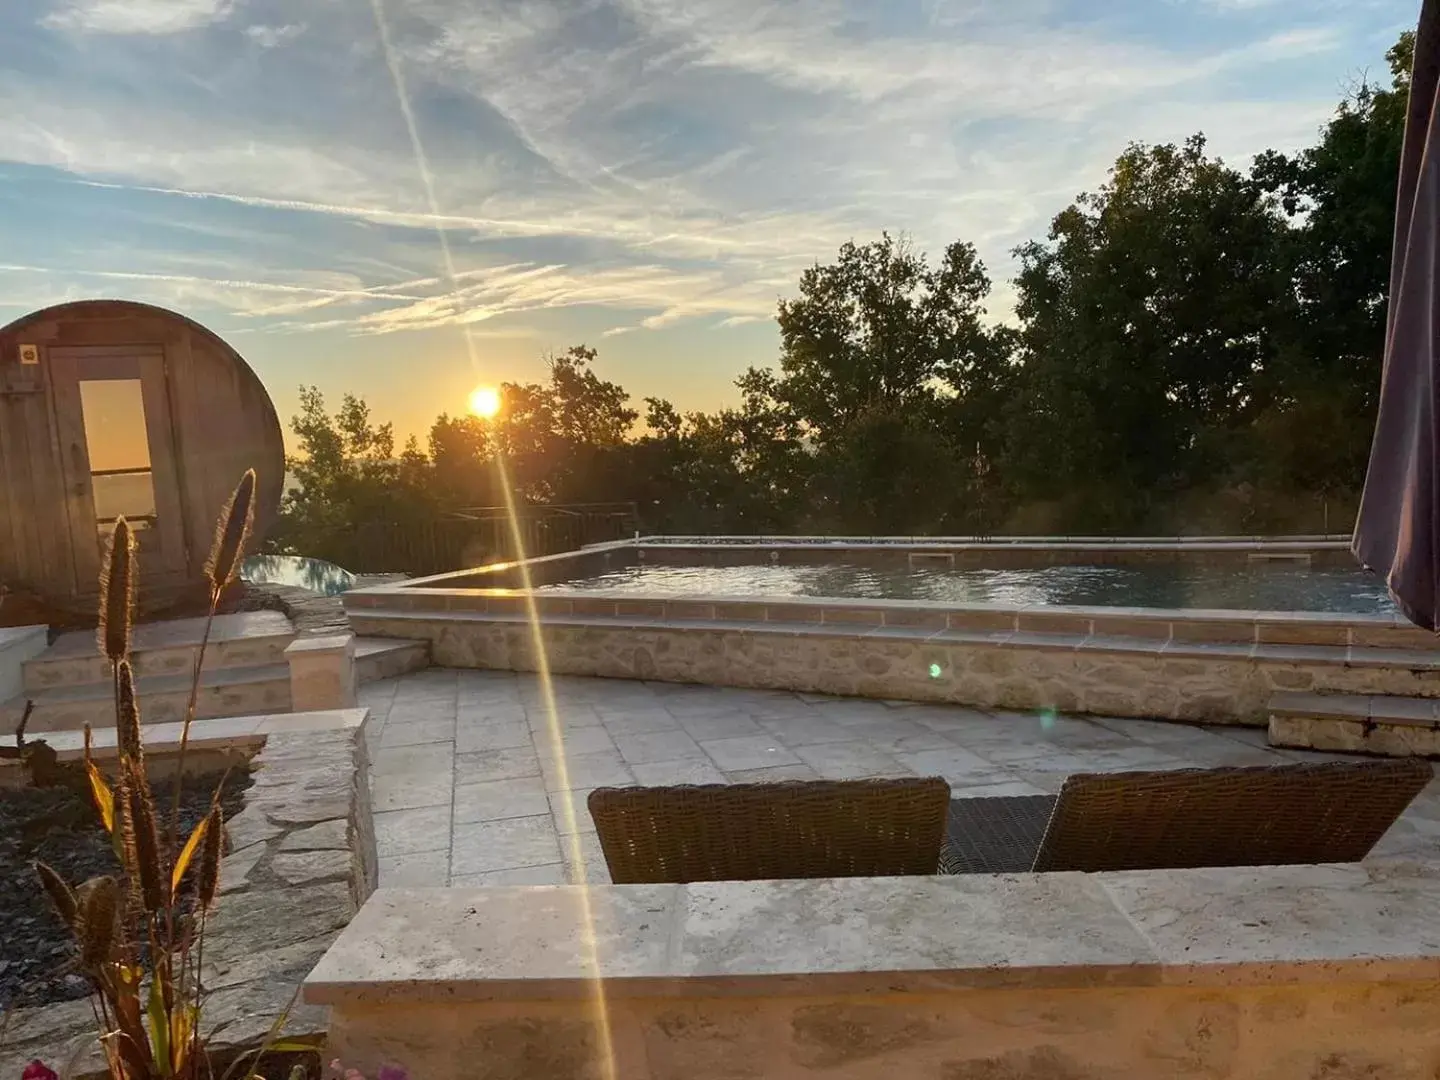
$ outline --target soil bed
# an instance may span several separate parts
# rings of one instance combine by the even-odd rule
[[[45,861],[73,886],[97,875],[118,873],[118,863],[87,794],[71,787],[0,789],[0,943],[0,1013],[10,1006],[27,1007],[86,997],[90,991],[86,979],[70,971],[74,940],[52,908],[35,875],[34,862]],[[221,774],[185,778],[181,791],[181,823],[186,836],[207,812]],[[248,771],[234,770],[227,781],[222,806],[227,819],[243,809],[243,796],[251,781]],[[169,821],[175,790],[173,779],[154,784],[154,793],[164,823]]]

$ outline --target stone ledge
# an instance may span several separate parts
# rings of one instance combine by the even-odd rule
[[[591,995],[597,968],[610,998],[656,997],[683,991],[685,997],[921,993],[939,990],[1224,985],[1440,979],[1440,927],[1431,913],[1440,897],[1440,866],[1397,862],[1354,865],[1141,872],[707,883],[681,886],[499,887],[438,890],[381,890],[374,894],[305,981],[305,1000],[328,1005],[420,1004],[429,1002],[574,1000]],[[591,963],[591,927],[599,950]]]
[[[1001,628],[1005,629],[1078,628],[1084,631],[1131,623],[1133,636],[1209,640],[1237,635],[1247,643],[1356,645],[1408,645],[1427,650],[1440,649],[1440,641],[1395,614],[1103,606],[1009,605],[994,603],[946,604],[922,600],[826,597],[759,598],[720,594],[617,593],[576,587],[536,590],[529,599],[544,616],[583,612],[604,615],[628,614],[664,619],[675,612],[709,608],[717,619],[738,618],[773,622],[824,621],[826,611],[838,620],[906,625],[920,616],[939,616],[955,628]],[[518,588],[446,586],[443,578],[348,592],[342,597],[347,608],[429,611],[467,611],[520,615],[528,611],[527,596]]]
[[[1272,696],[1269,709],[1273,715],[1318,717],[1359,720],[1370,719],[1396,725],[1434,727],[1440,719],[1440,699],[1382,695],[1331,694],[1281,692]]]
[[[1440,757],[1440,723],[1406,718],[1381,719],[1337,716],[1273,713],[1269,719],[1267,741],[1271,746],[1332,752],[1357,753],[1396,757]]]
[[[358,729],[365,723],[368,712],[364,707],[339,710],[200,719],[191,723],[188,748],[199,750],[259,750],[270,736],[306,730]],[[143,737],[147,752],[159,755],[178,750],[184,724],[179,721],[143,725]],[[40,732],[29,737],[26,742],[44,741],[55,750],[60,761],[77,760],[83,756],[84,731]],[[92,752],[98,761],[116,757],[116,732],[112,726],[92,730]],[[0,776],[8,768],[19,768],[19,761],[0,757]],[[14,734],[0,735],[0,746],[14,747],[16,742]]]

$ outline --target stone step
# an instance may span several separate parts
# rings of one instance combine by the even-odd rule
[[[260,611],[217,616],[212,623],[205,656],[205,669],[256,667],[284,662],[284,650],[295,637],[289,618],[280,612]],[[24,664],[24,690],[33,695],[42,691],[110,682],[110,666],[99,650],[94,631],[77,631],[62,635],[47,651]],[[203,617],[139,624],[132,633],[131,662],[138,678],[166,676],[190,676],[205,626]]]
[[[1282,692],[1272,695],[1269,710],[1268,742],[1271,746],[1404,757],[1413,756],[1440,757],[1440,700],[1429,698],[1375,695]]]
[[[48,646],[48,628],[42,625],[7,628],[0,628],[0,701],[4,701],[20,693],[24,689],[23,675],[24,665],[45,652]]]
[[[398,676],[430,666],[429,643],[422,640],[369,637],[357,637],[355,643],[355,664],[357,683],[361,684]]]
[[[206,669],[202,674],[196,709],[196,718],[207,718],[288,712],[290,708],[290,671],[287,663]],[[26,731],[30,733],[80,729],[87,723],[96,728],[114,726],[113,685],[109,681],[58,687],[27,694],[36,704]],[[183,721],[192,679],[190,674],[143,676],[136,681],[143,723]],[[0,706],[0,731],[11,734],[23,713],[26,694]]]

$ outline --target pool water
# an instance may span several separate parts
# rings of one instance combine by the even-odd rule
[[[346,591],[355,584],[355,575],[332,563],[307,557],[280,555],[262,555],[248,558],[242,563],[241,579],[254,584],[276,584],[300,587],[328,596],[334,596]]]
[[[688,595],[922,600],[950,604],[984,603],[1011,606],[1105,606],[1391,614],[1396,611],[1381,580],[1365,571],[1272,566],[1249,569],[1188,567],[1168,565],[1142,567],[1056,566],[1036,569],[1006,570],[891,567],[834,564],[828,565],[743,565],[713,566],[635,565],[584,578],[542,587],[542,591],[569,589],[684,596]]]

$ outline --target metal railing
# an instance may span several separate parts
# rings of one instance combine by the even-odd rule
[[[639,532],[638,514],[634,503],[518,506],[514,526],[505,507],[469,507],[432,519],[408,523],[368,522],[357,525],[351,542],[352,552],[344,566],[356,573],[404,573],[416,576],[442,573],[527,556],[548,555],[581,548],[585,545],[628,538]],[[515,534],[518,530],[521,550],[516,550]]]

